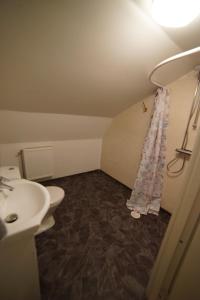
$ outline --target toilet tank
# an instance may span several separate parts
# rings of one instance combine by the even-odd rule
[[[12,180],[21,179],[21,175],[19,169],[19,167],[17,166],[2,166],[4,167],[0,167],[0,176],[2,176],[8,178],[10,180]]]

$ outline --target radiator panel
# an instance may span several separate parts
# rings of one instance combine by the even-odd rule
[[[26,148],[22,150],[22,154],[24,170],[25,178],[31,180],[38,180],[46,178],[50,178],[54,175],[53,168],[53,149],[51,146],[47,146],[49,147]]]

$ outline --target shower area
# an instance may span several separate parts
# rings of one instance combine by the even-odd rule
[[[102,155],[102,170],[133,190],[137,178],[141,179],[144,174],[139,172],[141,163],[144,164],[143,159],[143,151],[147,152],[148,148],[145,145],[152,122],[155,110],[156,99],[159,92],[167,89],[169,100],[169,124],[167,130],[167,134],[165,156],[165,165],[162,171],[164,176],[163,189],[161,196],[161,210],[160,214],[165,210],[169,212],[172,216],[155,264],[148,288],[147,294],[150,296],[149,300],[160,299],[168,299],[167,294],[175,280],[175,276],[187,247],[193,231],[199,222],[199,206],[195,209],[191,209],[196,197],[199,174],[197,167],[199,163],[199,148],[200,144],[199,131],[200,99],[200,69],[199,65],[194,65],[193,69],[183,76],[176,80],[166,85],[160,82],[159,75],[154,73],[163,66],[168,64],[173,66],[174,61],[178,60],[183,63],[180,59],[200,52],[200,46],[169,58],[158,64],[149,75],[149,81],[156,86],[154,95],[143,99],[116,117],[111,126],[104,137]],[[131,207],[132,213],[129,217],[133,224],[139,224],[140,220],[133,220],[131,216],[137,218],[138,211],[134,212],[134,207]],[[146,216],[142,216],[142,220],[146,221],[152,217],[150,214]],[[184,225],[190,222],[190,229],[184,230]],[[160,288],[163,296],[159,298],[159,290]],[[140,184],[142,192],[144,185]],[[192,215],[190,219],[190,211],[192,211]],[[140,204],[140,200],[136,204]],[[196,300],[200,298],[192,298]]]
[[[161,207],[172,214],[175,210],[180,200],[186,174],[187,174],[187,169],[190,163],[198,129],[198,123],[200,111],[200,83],[199,66],[194,65],[193,69],[188,73],[182,77],[166,85],[160,82],[162,77],[160,74],[165,72],[165,65],[168,65],[171,72],[173,72],[173,68],[177,66],[176,61],[180,64],[184,64],[184,57],[195,55],[200,51],[200,46],[171,57],[156,65],[149,75],[149,81],[156,87],[155,92],[159,89],[167,88],[169,99],[169,107],[168,126],[167,131],[165,159],[163,192],[162,193]],[[155,100],[155,93],[154,96],[150,96],[143,99],[116,117],[113,121],[110,127],[104,136],[102,152],[102,170],[132,189],[136,180],[141,160],[145,139],[150,126],[153,113],[153,107]],[[159,68],[161,72],[156,73]]]

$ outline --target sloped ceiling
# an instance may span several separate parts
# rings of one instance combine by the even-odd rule
[[[42,0],[34,0],[30,1],[22,0],[14,1],[1,0],[0,8],[0,109],[50,113],[113,117],[124,109],[151,93],[154,87],[148,82],[148,74],[155,64],[172,55],[200,44],[199,30],[200,26],[200,19],[196,20],[192,25],[187,28],[175,30],[164,30],[152,21],[148,9],[149,1],[113,0]],[[198,55],[183,62],[169,67],[158,76],[166,83],[184,74],[200,61]]]
[[[27,112],[5,111],[0,111],[0,121],[2,125],[0,127],[0,144],[27,142],[53,141],[70,140],[95,139],[98,139],[103,137],[106,130],[110,124],[112,119],[104,117],[69,115],[63,114],[35,113]]]

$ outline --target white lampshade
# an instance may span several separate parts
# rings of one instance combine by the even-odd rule
[[[159,23],[160,25],[168,27],[182,27],[187,25],[191,22],[197,17],[200,12],[200,0],[155,0],[153,1],[152,10],[152,15],[155,21]]]

